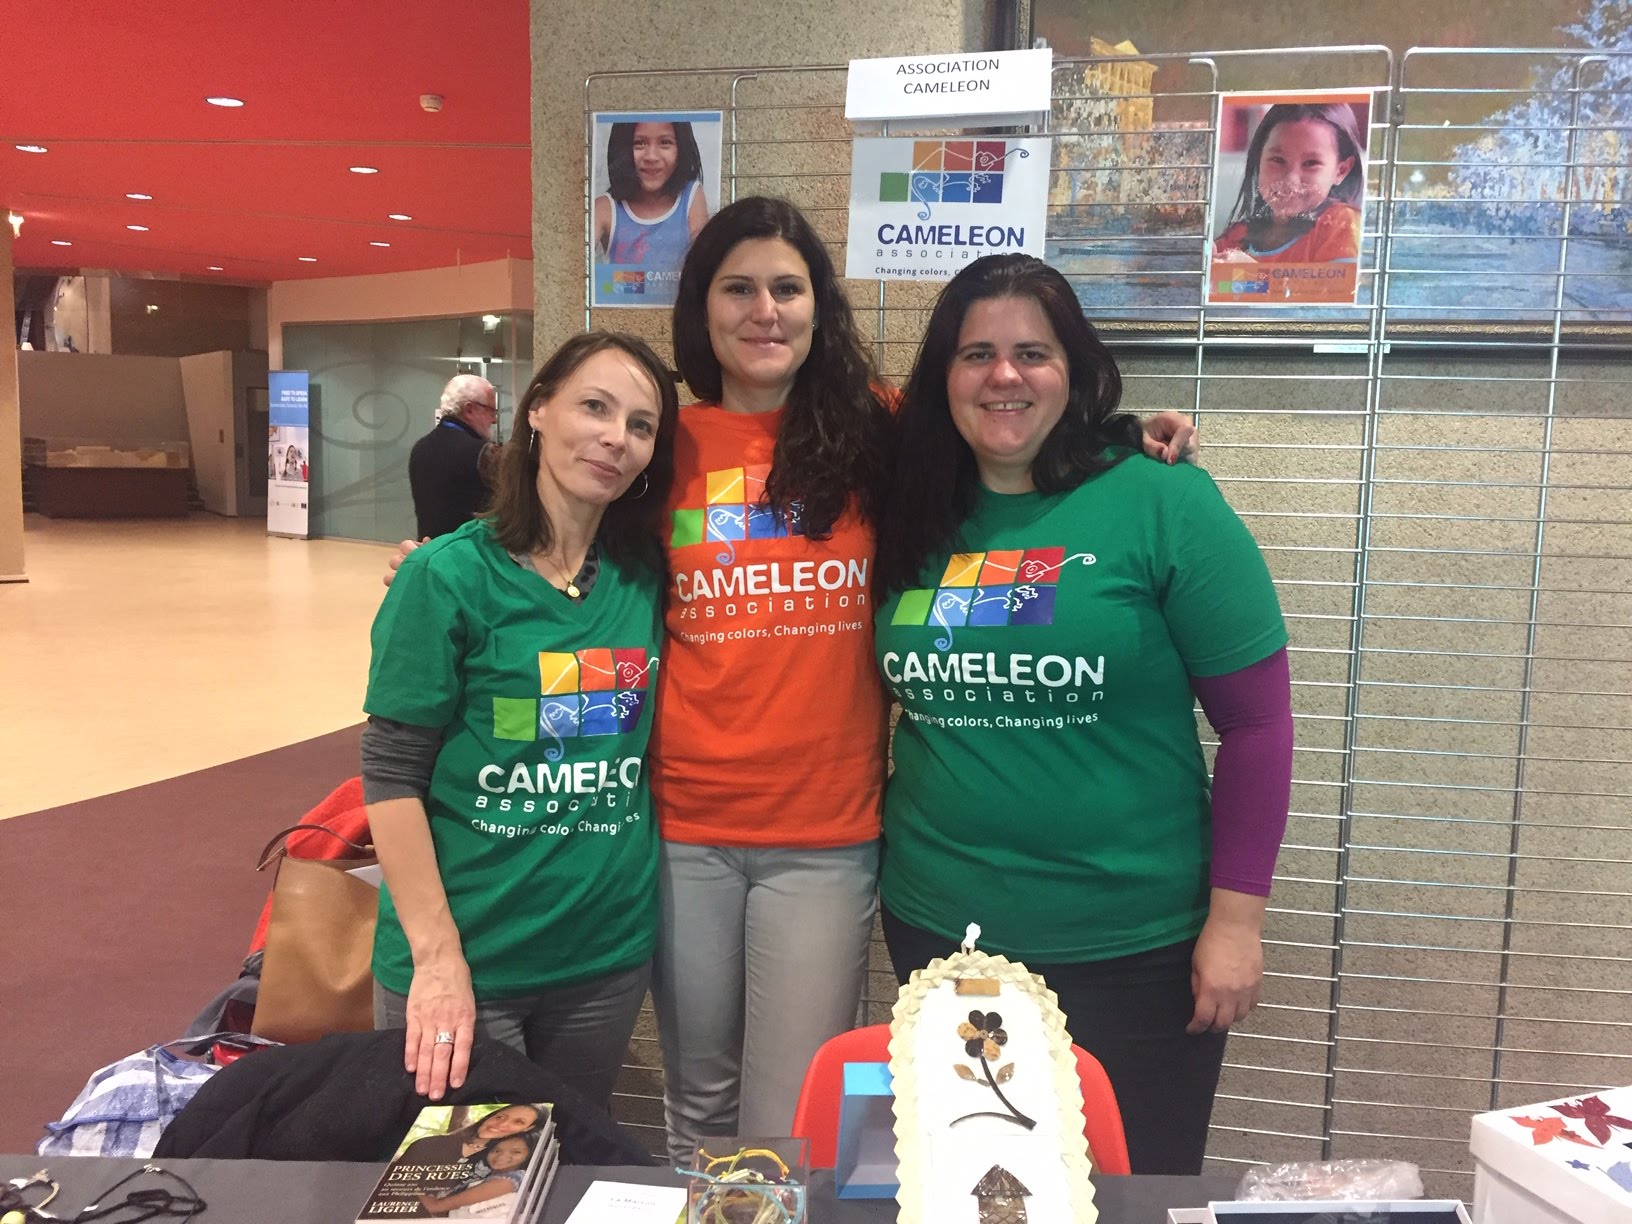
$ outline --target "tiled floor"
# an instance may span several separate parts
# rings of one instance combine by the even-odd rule
[[[368,630],[384,591],[380,581],[390,549],[376,544],[270,538],[262,522],[196,515],[186,521],[94,522],[29,517],[24,530],[28,583],[0,585],[0,819],[203,769],[359,722],[368,661]]]

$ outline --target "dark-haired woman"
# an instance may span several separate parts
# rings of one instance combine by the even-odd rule
[[[463,1082],[475,1032],[509,1043],[604,1105],[608,1100],[646,988],[656,922],[656,839],[644,767],[661,630],[657,617],[662,564],[655,539],[672,478],[677,402],[667,369],[645,344],[630,337],[593,333],[569,340],[541,368],[523,396],[516,428],[503,450],[490,514],[417,549],[403,561],[373,627],[362,768],[368,819],[385,877],[373,958],[378,1026],[406,1028],[405,1065],[432,1100]]]
[[[632,305],[661,305],[673,303],[679,271],[690,243],[709,217],[703,186],[700,151],[690,122],[621,122],[612,124],[607,145],[608,191],[594,200],[593,220],[598,263],[614,268],[621,266],[643,269],[642,294]]]
[[[786,201],[752,196],[722,209],[700,232],[685,261],[673,318],[675,362],[701,401],[681,411],[668,530],[667,640],[651,766],[662,835],[661,924],[653,987],[663,1051],[670,1155],[684,1163],[697,1140],[716,1135],[787,1135],[805,1068],[820,1043],[854,1025],[875,909],[879,822],[884,776],[886,698],[872,656],[872,552],[890,461],[890,416],[826,247],[807,219]],[[1188,427],[1172,417],[1157,432]]]
[[[1254,541],[1203,470],[1147,461],[1134,417],[1116,414],[1121,377],[1062,275],[1030,256],[986,256],[959,273],[937,301],[899,412],[898,459],[879,530],[876,656],[902,708],[885,808],[881,893],[886,938],[899,979],[956,948],[969,921],[982,926],[981,948],[1023,961],[1057,992],[1072,1038],[1105,1064],[1122,1108],[1134,1173],[1199,1173],[1227,1031],[1260,997],[1262,917],[1288,808],[1292,736],[1285,630],[1271,579]],[[1194,718],[1195,698],[1221,737],[1211,789]]]
[[[885,698],[871,659],[870,595],[873,531],[888,461],[889,416],[827,250],[806,219],[785,201],[754,197],[724,207],[699,233],[684,263],[673,321],[676,365],[701,401],[680,411],[674,488],[669,499],[667,637],[653,744],[652,785],[662,831],[661,928],[654,970],[671,1156],[686,1161],[698,1139],[721,1134],[788,1134],[804,1068],[820,1043],[854,1023],[875,906],[878,822],[884,771]]]

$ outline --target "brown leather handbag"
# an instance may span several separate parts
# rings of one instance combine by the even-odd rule
[[[254,1035],[285,1043],[312,1041],[330,1033],[373,1029],[371,960],[379,895],[378,888],[347,873],[353,868],[376,864],[372,846],[361,846],[320,825],[304,824],[282,830],[271,839],[258,859],[257,872],[276,864],[271,914],[264,947],[264,958],[252,1029]],[[327,835],[341,840],[359,856],[340,859],[309,859],[288,855],[285,839],[293,833]]]

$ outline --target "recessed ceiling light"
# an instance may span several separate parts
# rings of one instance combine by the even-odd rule
[[[317,262],[316,257],[309,257],[303,256],[297,258],[301,262]]]
[[[372,241],[368,244],[373,247],[382,248],[388,248],[391,244],[387,242],[379,241]]]
[[[222,271],[225,269],[221,266],[217,265],[210,265],[206,270],[215,271]]]
[[[51,240],[51,244],[54,245],[64,247],[68,247],[73,244],[67,240]]]
[[[379,172],[377,168],[368,166],[357,165],[348,167],[349,171],[356,174],[367,175],[377,174]]]
[[[241,99],[228,96],[210,96],[205,99],[208,104],[219,107],[228,108],[239,108],[245,105]]]
[[[18,144],[13,147],[19,151],[27,153],[42,154],[48,152],[47,147],[34,144]]]
[[[399,221],[410,221],[414,218],[407,214],[393,213],[388,215],[388,219]]]
[[[125,194],[127,199],[142,201],[151,201],[153,198],[150,194],[135,192]]]
[[[153,314],[158,312],[159,308],[157,304],[146,304],[145,309],[147,314]]]
[[[127,230],[138,232],[148,232],[149,228],[147,226],[131,224],[126,226]]]

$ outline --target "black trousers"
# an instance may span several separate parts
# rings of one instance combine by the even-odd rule
[[[1120,1105],[1132,1169],[1135,1174],[1199,1175],[1227,1034],[1211,1032],[1192,1037],[1184,1031],[1195,1010],[1190,980],[1193,940],[1146,952],[1097,962],[1054,964],[1019,957],[1030,971],[1040,974],[1058,997],[1072,1041],[1097,1057],[1105,1068]],[[901,921],[883,906],[883,932],[899,983],[904,984],[914,970],[957,950],[956,942]]]

